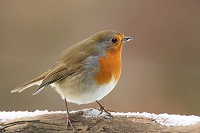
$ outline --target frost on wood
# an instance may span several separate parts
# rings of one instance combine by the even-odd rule
[[[196,116],[168,115],[170,114],[152,114],[144,112],[145,113],[132,112],[126,113],[112,112],[113,118],[107,118],[105,113],[99,115],[100,111],[96,109],[85,109],[77,111],[71,111],[72,117],[81,121],[74,123],[75,127],[81,131],[90,131],[90,132],[98,130],[101,131],[141,131],[149,131],[155,132],[167,130],[165,131],[174,131],[178,129],[177,131],[181,131],[188,130],[189,132],[196,131],[200,131],[200,117]],[[2,130],[10,132],[15,131],[15,130],[24,132],[28,129],[31,131],[37,132],[37,130],[51,130],[56,132],[66,131],[66,118],[65,113],[67,112],[62,111],[58,111],[50,112],[46,110],[44,111],[38,111],[33,112],[24,111],[12,112],[0,112],[0,132]]]
[[[200,117],[191,115],[191,116],[180,115],[176,115],[172,114],[173,115],[167,114],[158,114],[145,113],[147,112],[142,113],[136,112],[137,113],[131,112],[125,113],[115,112],[111,112],[112,116],[116,116],[133,117],[137,117],[150,118],[154,120],[158,123],[162,125],[169,126],[183,126],[194,125],[200,122]],[[33,112],[24,111],[20,111],[14,112],[16,111],[8,112],[0,112],[0,121],[4,122],[4,121],[17,118],[28,117],[34,117],[38,115],[51,114],[64,114],[67,112],[61,111],[50,111],[50,112],[47,110],[41,111],[37,110]],[[83,112],[83,116],[86,118],[99,117],[103,117],[107,114],[104,113],[100,115],[100,111],[96,109],[82,109],[84,110],[79,110]],[[74,113],[79,111],[73,111],[70,113]]]

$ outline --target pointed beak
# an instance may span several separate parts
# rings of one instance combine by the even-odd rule
[[[126,42],[133,40],[133,38],[131,37],[124,37],[123,41]]]

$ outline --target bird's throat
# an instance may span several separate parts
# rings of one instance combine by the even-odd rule
[[[106,52],[106,56],[99,58],[99,70],[96,74],[94,78],[94,79],[97,83],[98,84],[106,84],[110,82],[113,76],[114,76],[115,82],[118,82],[121,72],[121,68],[122,64],[121,59],[122,46],[118,46],[115,50],[107,50]]]

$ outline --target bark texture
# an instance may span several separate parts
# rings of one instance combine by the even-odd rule
[[[162,133],[178,132],[191,133],[196,133],[200,132],[200,124],[195,125],[191,126],[185,126],[171,127],[163,126],[155,122],[155,120],[146,118],[139,117],[135,117],[115,116],[110,119],[103,117],[87,118],[83,117],[83,113],[84,112],[80,111],[71,115],[73,119],[80,120],[77,122],[73,122],[74,128],[75,126],[76,131],[73,131],[71,127],[67,128],[66,123],[66,115],[64,114],[50,114],[42,115],[34,117],[26,117],[18,119],[10,120],[3,123],[0,123],[0,133],[15,133],[19,132],[28,133],[57,133],[78,132],[84,132],[88,133],[99,132],[105,132],[134,133]]]

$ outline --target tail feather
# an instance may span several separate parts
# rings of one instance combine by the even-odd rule
[[[18,92],[19,93],[23,91],[32,86],[36,85],[40,85],[41,84],[43,79],[45,78],[48,73],[48,71],[38,77],[30,81],[29,81],[24,84],[23,84],[20,86],[12,90],[11,93]]]

